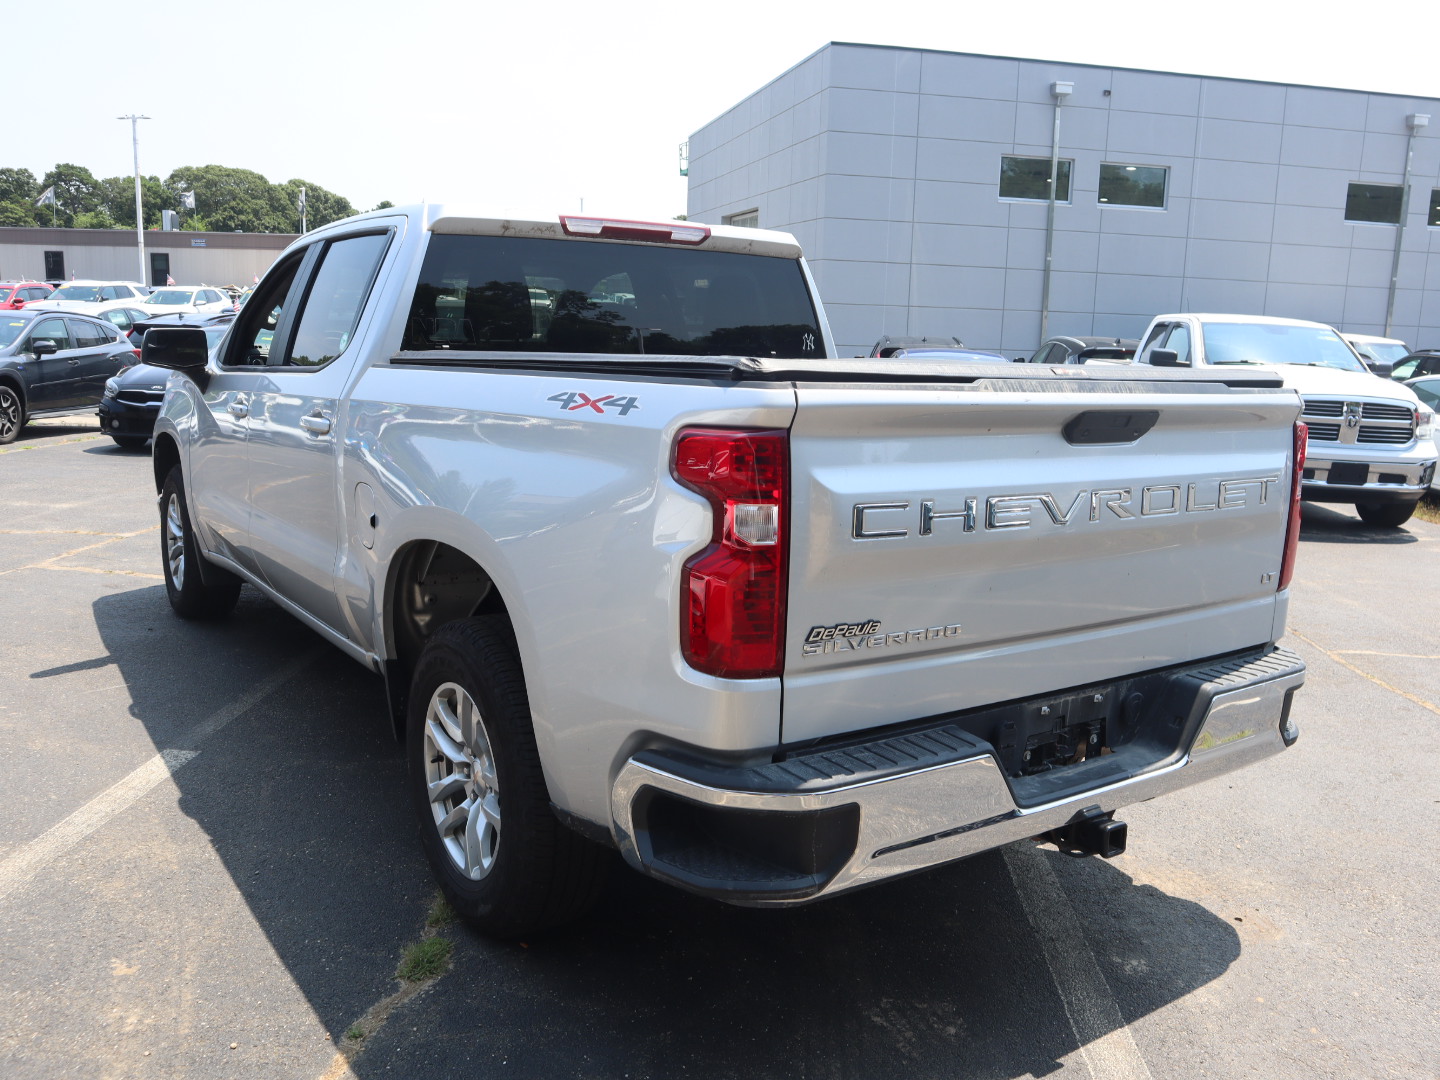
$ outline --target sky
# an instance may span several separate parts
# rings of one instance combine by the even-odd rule
[[[60,161],[83,165],[100,178],[133,173],[131,124],[117,117],[138,112],[140,172],[163,178],[179,166],[214,164],[251,169],[278,183],[298,177],[345,196],[360,211],[381,202],[462,202],[482,208],[671,217],[685,212],[685,181],[679,174],[679,147],[692,133],[830,41],[890,45],[1440,97],[1440,68],[1434,57],[1435,8],[1414,1],[1377,0],[1359,9],[1262,0],[1160,5],[951,0],[947,3],[755,0],[700,3],[550,0],[546,3],[347,0],[345,4],[248,0],[236,5],[163,5],[131,21],[122,38],[97,49],[104,33],[63,35],[76,46],[58,54],[19,30],[3,64],[8,87],[40,88],[46,104],[11,120],[0,167],[28,167],[38,178]],[[114,3],[70,0],[62,6],[70,27],[114,26]]]

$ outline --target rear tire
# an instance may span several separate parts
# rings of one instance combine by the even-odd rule
[[[553,812],[540,763],[522,671],[510,625],[504,617],[492,615],[458,620],[440,628],[426,645],[414,672],[406,734],[411,794],[420,825],[423,849],[447,900],[459,914],[484,934],[502,938],[520,937],[577,919],[600,897],[609,865],[609,853],[562,825]]]
[[[1417,502],[1380,504],[1358,503],[1356,509],[1362,521],[1371,526],[1385,528],[1398,528],[1406,523],[1414,514]]]
[[[11,443],[17,439],[26,422],[26,416],[23,402],[18,391],[8,384],[0,383],[0,445]]]
[[[160,503],[162,562],[168,598],[175,612],[184,619],[218,619],[229,615],[236,605],[241,584],[240,579],[224,568],[211,564],[204,566],[202,575],[201,559],[186,505],[181,467],[177,464],[170,471],[162,487]]]

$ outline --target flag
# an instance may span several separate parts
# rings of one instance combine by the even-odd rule
[[[258,275],[254,275],[252,278],[252,285],[258,286]]]
[[[180,193],[180,199],[182,207],[192,210],[196,209],[195,196],[194,190]]]
[[[297,207],[302,214],[305,212],[307,203],[306,196],[306,189],[302,186],[299,193],[297,203]]]
[[[167,286],[174,286],[176,283],[172,276],[167,274],[166,283]]]
[[[53,185],[45,189],[36,201],[34,205],[38,207],[46,205],[50,205],[54,206],[57,202]]]

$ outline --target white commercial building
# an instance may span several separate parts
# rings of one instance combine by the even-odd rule
[[[689,141],[689,218],[792,231],[806,249],[842,353],[865,352],[881,335],[958,336],[968,345],[1016,356],[1034,351],[1043,334],[1136,336],[1153,314],[1175,311],[1240,312],[1316,319],[1356,333],[1391,334],[1416,347],[1440,346],[1440,101],[1354,91],[903,48],[830,43],[695,133]],[[1058,159],[1054,206],[1050,198],[1051,159]]]

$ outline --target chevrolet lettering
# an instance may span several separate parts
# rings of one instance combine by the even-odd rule
[[[1045,519],[1059,528],[1081,520],[1093,523],[1112,518],[1121,520],[1266,506],[1281,479],[1280,475],[1218,479],[1182,484],[1156,484],[1140,488],[1138,498],[1133,487],[1085,490],[1063,499],[1050,492],[992,495],[982,501],[977,497],[964,497],[954,508],[939,509],[939,499],[919,500],[917,535],[933,536],[945,521],[956,521],[960,532],[971,533],[981,530],[1025,529]],[[857,503],[851,509],[851,537],[857,541],[909,537],[910,530],[902,525],[904,517],[882,517],[881,514],[903,514],[911,510],[911,501]]]

